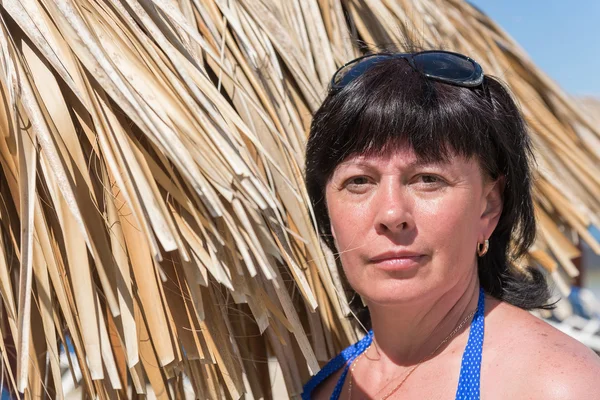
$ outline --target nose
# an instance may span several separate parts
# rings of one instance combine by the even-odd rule
[[[382,180],[379,186],[376,201],[374,202],[375,212],[374,224],[376,232],[380,234],[395,234],[407,231],[414,225],[412,210],[413,202],[405,187],[397,179],[390,179]]]

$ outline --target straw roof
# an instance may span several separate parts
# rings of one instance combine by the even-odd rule
[[[589,117],[596,127],[600,124],[600,98],[591,96],[584,96],[576,99],[582,109]]]
[[[4,0],[0,17],[0,81],[3,106],[0,110],[0,293],[3,306],[0,343],[6,385],[31,397],[43,394],[62,399],[58,351],[71,345],[70,363],[81,367],[84,392],[102,398],[127,397],[127,387],[144,394],[147,380],[158,398],[176,397],[188,379],[199,398],[237,398],[248,390],[255,397],[271,397],[268,363],[279,364],[289,396],[300,394],[302,384],[321,364],[362,334],[350,314],[333,255],[327,252],[315,231],[302,180],[303,147],[311,116],[325,95],[328,80],[338,66],[372,47],[356,45],[358,39],[371,44],[403,43],[405,37],[416,39],[427,47],[440,47],[471,54],[490,73],[508,81],[532,129],[539,164],[535,196],[540,235],[528,261],[547,267],[563,290],[569,290],[564,278],[578,273],[570,260],[579,254],[572,241],[579,236],[599,252],[600,246],[587,232],[587,225],[597,223],[600,207],[599,132],[597,126],[562,92],[494,22],[463,1],[421,0],[229,0]],[[576,134],[575,125],[587,128],[586,136]]]

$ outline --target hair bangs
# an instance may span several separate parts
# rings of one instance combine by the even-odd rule
[[[428,79],[412,69],[404,59],[390,59],[382,62],[352,82],[337,95],[341,106],[338,112],[338,118],[328,121],[337,126],[337,139],[332,148],[338,150],[339,162],[351,155],[368,155],[385,154],[408,145],[421,160],[428,162],[446,161],[450,155],[459,155],[468,158],[479,157],[487,152],[485,148],[490,142],[485,121],[489,111],[481,107],[481,99],[464,99],[468,97],[483,95],[483,90],[478,94],[474,90],[445,84]],[[348,99],[346,93],[353,93]]]

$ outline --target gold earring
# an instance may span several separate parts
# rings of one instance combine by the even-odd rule
[[[485,255],[488,252],[489,248],[489,240],[487,239],[483,242],[485,243],[478,243],[477,246],[477,253],[479,257],[481,257]]]

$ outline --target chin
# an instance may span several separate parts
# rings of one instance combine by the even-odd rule
[[[363,284],[354,286],[356,291],[364,298],[366,302],[384,306],[403,305],[417,303],[427,298],[443,291],[443,288],[430,282],[424,282],[419,279],[409,279],[405,280],[399,279],[387,279],[380,281],[371,281],[367,287]]]

